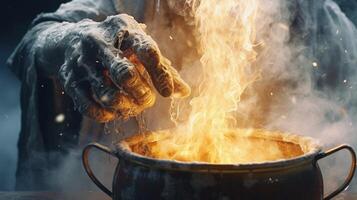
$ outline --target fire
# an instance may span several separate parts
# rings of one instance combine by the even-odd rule
[[[203,80],[199,87],[198,95],[193,98],[190,103],[192,109],[187,122],[182,124],[179,124],[169,137],[162,140],[152,147],[152,153],[154,152],[154,157],[185,161],[197,161],[213,163],[232,163],[252,161],[252,155],[246,153],[247,141],[243,139],[238,139],[232,135],[232,128],[237,129],[234,115],[238,108],[238,104],[243,91],[253,82],[259,78],[259,71],[252,66],[256,58],[257,53],[253,50],[255,37],[255,22],[258,5],[257,0],[202,0],[198,2],[195,0],[186,0],[188,4],[192,5],[196,28],[200,43],[199,49],[202,54],[200,61],[203,67]],[[252,131],[233,131],[236,135],[245,134],[250,134]]]
[[[217,163],[232,164],[230,163],[238,164],[254,163],[279,160],[291,158],[299,156],[311,151],[315,146],[310,139],[280,132],[275,132],[258,129],[235,129],[224,133],[224,145],[220,146],[225,152],[222,151],[221,159],[215,162]],[[133,152],[143,155],[155,158],[162,159],[176,160],[186,162],[210,162],[212,155],[212,138],[193,138],[200,140],[199,147],[195,147],[173,141],[172,132],[167,130],[163,130],[133,137],[124,141],[124,146],[129,148]],[[182,149],[183,145],[186,148],[190,147],[194,149]]]

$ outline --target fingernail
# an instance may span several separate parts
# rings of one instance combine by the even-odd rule
[[[188,97],[191,93],[191,89],[189,85],[182,81],[178,82],[175,82],[174,86],[175,91],[173,95],[172,96],[172,97],[177,98],[183,98]]]
[[[161,92],[160,92],[163,97],[167,97],[171,96],[172,92],[172,89],[166,86],[162,88],[161,87]]]

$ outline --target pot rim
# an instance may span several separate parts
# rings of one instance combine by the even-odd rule
[[[115,153],[119,159],[124,159],[130,162],[134,163],[150,168],[155,168],[173,171],[217,172],[221,173],[228,172],[234,172],[269,171],[280,170],[286,168],[291,168],[300,166],[305,164],[314,161],[316,156],[321,153],[322,149],[322,145],[315,139],[310,137],[287,133],[279,132],[275,132],[283,135],[285,139],[290,138],[299,139],[299,141],[304,141],[309,147],[309,151],[299,156],[293,157],[293,158],[270,161],[253,163],[235,164],[219,164],[200,162],[186,162],[174,160],[163,159],[159,159],[146,156],[133,152],[131,150],[129,146],[125,140],[122,141],[115,145],[116,149]],[[283,140],[286,142],[292,142],[294,141],[288,140]],[[274,137],[271,138],[274,140]],[[298,143],[300,146],[302,145]]]

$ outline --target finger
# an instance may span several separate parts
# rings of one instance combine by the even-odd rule
[[[160,65],[165,65],[166,67],[169,71],[173,79],[174,90],[171,96],[175,97],[176,98],[183,98],[189,96],[191,92],[191,88],[188,85],[180,76],[176,69],[170,65],[170,61],[164,57],[162,55]],[[123,53],[123,55],[129,59],[129,61],[135,65],[140,74],[145,80],[149,80],[148,74],[145,69],[144,67],[136,55],[132,50],[128,50]]]
[[[142,112],[147,106],[144,104],[138,104],[135,99],[131,97],[128,93],[122,91],[122,89],[115,86],[109,78],[107,70],[102,73],[94,73],[91,71],[98,69],[98,67],[86,67],[90,73],[92,73],[90,80],[92,86],[92,90],[94,98],[102,107],[111,109],[116,111],[118,116],[123,119],[127,119],[131,117],[135,116]]]
[[[114,81],[114,82],[118,84],[128,93],[135,99],[137,104],[144,106],[149,107],[153,105],[155,101],[155,94],[153,93],[149,84],[146,79],[142,77],[137,69],[128,59],[125,58],[121,60],[117,60],[113,62],[110,68],[110,75]]]
[[[161,64],[160,59],[161,55],[155,42],[149,36],[141,34],[132,33],[126,38],[124,38],[122,43],[121,48],[125,50],[129,50],[129,48],[133,48],[134,53],[136,54],[139,60],[144,66],[146,70],[149,74],[152,82],[155,87],[160,94],[165,97],[171,96],[174,90],[174,86],[173,79],[169,71],[166,66]]]
[[[124,14],[111,17],[107,18],[104,23],[106,28],[113,27],[113,24],[122,26],[121,27],[117,34],[117,39],[114,45],[116,48],[126,51],[133,48],[140,61],[144,65],[152,80],[152,82],[155,87],[161,95],[166,97],[172,95],[176,97],[184,97],[189,95],[190,89],[178,75],[178,72],[171,78],[170,71],[176,72],[176,70],[169,65],[161,64],[160,57],[160,52],[156,44],[151,37],[147,36],[144,31],[142,24],[137,23],[133,17]],[[124,30],[123,27],[127,27]],[[131,34],[128,34],[130,30]]]
[[[82,113],[97,121],[102,122],[112,121],[116,118],[116,114],[109,110],[101,108],[100,106],[92,101],[89,93],[88,92],[88,85],[83,81],[79,81],[77,76],[75,74],[73,66],[73,61],[77,59],[72,59],[71,61],[67,61],[66,63],[62,65],[59,71],[59,80],[63,85],[65,90],[72,98],[76,107]]]
[[[153,105],[155,101],[155,96],[151,89],[149,84],[140,74],[134,65],[128,59],[116,57],[113,52],[105,42],[93,36],[87,36],[83,42],[83,47],[87,52],[96,52],[99,60],[101,61],[101,64],[107,68],[110,76],[113,82],[117,87],[123,89],[127,93],[133,98],[135,99],[135,103],[141,107],[149,107]],[[95,75],[97,72],[89,73],[95,76],[92,77],[93,80],[99,80],[101,76]],[[95,69],[100,69],[98,68],[88,67],[88,70]],[[84,62],[85,61],[91,58],[83,58]],[[90,49],[96,49],[94,50],[88,50]]]
[[[176,69],[170,65],[170,62],[164,57],[162,57],[161,60],[161,64],[168,66],[166,67],[170,72],[170,73],[172,76],[173,80],[174,90],[172,96],[176,98],[183,98],[188,97],[191,93],[191,89],[189,85],[182,79]]]
[[[87,79],[90,84],[93,91],[93,95],[95,100],[103,107],[108,108],[114,110],[120,110],[125,105],[133,107],[137,105],[131,100],[129,96],[123,92],[122,93],[122,88],[117,88],[109,78],[108,73],[106,69],[100,68],[101,63],[89,63],[85,56],[81,56],[78,60],[78,65],[86,70],[87,75]]]

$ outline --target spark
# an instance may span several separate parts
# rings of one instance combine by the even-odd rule
[[[55,118],[55,122],[58,123],[62,123],[65,119],[65,115],[62,113],[60,114],[58,114]]]
[[[298,103],[297,102],[296,97],[294,95],[291,99],[291,102],[294,104]]]
[[[318,67],[318,66],[317,62],[313,62],[312,65],[314,67]]]
[[[109,99],[108,95],[105,95],[101,97],[100,100],[104,102],[108,102],[109,100]]]

